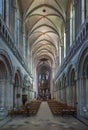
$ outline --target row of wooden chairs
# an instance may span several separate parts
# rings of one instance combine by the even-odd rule
[[[27,105],[26,103],[26,110],[28,111],[26,111],[28,115],[36,115],[39,109],[41,102],[42,101],[35,100],[37,101],[33,101],[30,106],[29,102]],[[25,113],[24,112],[24,114],[25,114]]]
[[[28,115],[26,116],[36,115],[40,106],[41,102],[41,101],[36,100],[38,101],[33,101],[24,105],[23,105],[19,108],[14,108],[8,112],[8,115],[12,116],[15,115],[21,115],[25,116]]]
[[[75,115],[77,111],[75,107],[69,106],[67,104],[61,103],[57,101],[53,100],[49,100],[48,103],[51,110],[54,115],[63,115],[61,116],[66,115]]]

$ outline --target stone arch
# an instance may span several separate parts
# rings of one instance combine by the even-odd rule
[[[4,66],[2,67],[5,67],[7,72],[7,76],[8,80],[9,78],[13,79],[12,78],[8,76],[11,75],[12,77],[13,73],[13,67],[12,62],[7,52],[3,50],[0,50],[0,61],[3,62]]]
[[[76,81],[76,70],[75,66],[71,64],[68,69],[68,96],[69,94],[68,99],[69,105],[74,106],[72,107],[76,107],[77,99],[77,94]]]
[[[88,89],[88,55],[86,55],[86,57],[84,59],[82,65],[83,63],[82,68],[82,74],[83,84],[82,91],[83,99],[83,103],[84,107],[88,107],[87,105],[88,103],[88,99],[87,101],[88,97],[87,95],[88,95],[87,91]]]
[[[77,68],[78,72],[78,78],[82,77],[84,75],[83,70],[83,66],[85,61],[88,61],[86,59],[88,56],[88,47],[85,46],[83,50],[83,51],[80,52],[78,62]]]
[[[19,75],[20,85],[20,87],[23,87],[23,79],[24,77],[20,68],[20,67],[17,66],[14,70],[14,72],[13,76],[14,74],[13,79],[15,79],[15,76],[16,74]]]
[[[11,84],[13,69],[13,67],[9,56],[8,53],[3,50],[0,50],[0,106],[6,109],[9,109],[11,104],[10,100],[11,96],[11,90],[10,92],[11,88]]]
[[[21,70],[18,68],[17,68],[14,75],[14,80],[13,93],[13,107],[19,107],[22,103],[22,80],[23,82],[22,77]]]
[[[77,68],[76,70],[76,65],[72,63],[68,66],[67,73],[67,83],[69,87],[71,82],[70,79],[71,81],[71,76],[70,78],[72,70],[74,70],[75,74],[75,78],[76,80]]]
[[[88,107],[88,99],[87,101],[88,97],[88,91],[87,93],[88,87],[88,45],[84,47],[83,50],[82,52],[81,50],[80,56],[78,62],[78,67],[77,65],[78,69],[78,81],[79,89],[80,95],[79,93],[80,97],[80,101],[79,102],[81,103],[81,107],[80,111],[81,109],[81,113],[84,117],[85,114],[85,117],[87,113],[84,111],[87,111]]]

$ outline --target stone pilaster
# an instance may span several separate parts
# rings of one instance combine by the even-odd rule
[[[66,39],[66,56],[68,52],[69,52],[70,44],[70,19],[68,17],[66,23],[65,27]]]
[[[1,79],[0,82],[0,107],[5,107],[5,93],[4,91],[5,87],[4,89],[5,85],[5,80]]]

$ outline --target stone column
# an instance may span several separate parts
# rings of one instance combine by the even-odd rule
[[[6,100],[5,97],[6,97],[5,92],[5,86],[6,88],[5,84],[5,80],[1,79],[3,80],[0,79],[0,119],[2,119],[6,117],[8,113],[6,110],[5,101]]]
[[[57,86],[58,89],[57,90],[57,99],[59,102],[59,87],[57,83],[58,88]]]
[[[62,88],[62,82],[61,84],[61,91],[60,89],[61,95],[61,99],[60,99],[62,103],[62,95],[63,97]]]
[[[86,5],[86,18],[88,15],[88,0],[86,0],[85,7]]]
[[[81,9],[82,8],[81,5],[82,5],[81,0],[77,1],[79,2],[76,2],[75,7],[75,17],[76,15],[75,20],[75,38],[77,34],[78,34],[80,26],[81,26],[82,19],[81,12],[82,14]]]
[[[5,87],[4,89],[5,85],[5,80],[1,79],[0,80],[0,107],[5,107],[5,92],[4,94]]]
[[[59,96],[60,94],[59,98],[60,97],[59,101],[60,100],[61,103],[61,89],[59,91]]]
[[[14,88],[13,90],[14,84],[12,83],[10,83],[10,91],[9,89],[10,93],[9,101],[10,109],[14,108],[13,107],[13,92]]]
[[[75,92],[75,86],[73,84],[72,89],[72,105],[74,108],[75,102],[74,104]]]
[[[18,105],[17,93],[17,87],[15,87],[15,107],[19,106]]]
[[[50,74],[51,74],[50,81],[50,86],[51,98],[55,97],[54,96],[54,92],[55,94],[54,90],[55,86],[53,78],[54,76],[54,68],[52,68],[52,70]]]
[[[26,36],[25,38],[25,33],[23,33],[23,56],[25,60],[25,42]]]
[[[18,105],[17,103],[18,107],[22,105],[22,89],[19,85],[18,87],[18,91],[19,97],[17,99],[18,101]]]
[[[5,80],[5,92],[4,90],[5,98],[5,106],[7,110],[9,106],[9,99],[11,98],[10,95],[10,84],[9,80]]]
[[[56,98],[58,102],[58,88],[57,90],[57,98]]]
[[[70,85],[69,84],[68,91],[69,92],[68,95],[69,93],[68,98],[68,102],[71,107],[71,95],[72,97],[71,93],[71,89],[72,89]]]
[[[70,46],[70,19],[68,17],[66,23],[65,27],[66,39],[66,56],[68,54]]]
[[[10,12],[9,8],[10,10],[10,5],[9,0],[6,0],[6,13],[5,11],[6,15],[5,13],[6,17],[6,23],[9,28],[9,23],[10,17],[8,16],[10,16],[9,12]]]
[[[66,88],[65,86],[63,90],[64,98],[64,103],[66,103]]]
[[[5,98],[5,106],[7,110],[10,109],[14,108],[13,107],[13,84],[11,84],[10,80],[5,80],[5,92],[4,90]]]
[[[82,18],[82,25],[84,23],[85,15],[84,16],[85,12],[85,7],[84,2],[86,1],[82,0],[82,6],[81,10]],[[87,7],[88,7],[88,6],[87,5]]]
[[[67,85],[66,89],[66,93],[67,101],[67,105],[69,105],[69,93],[68,89],[69,90]]]
[[[77,93],[76,91],[77,95],[77,115],[79,115],[80,111],[79,107],[80,105],[79,99],[80,97],[80,79],[77,79],[76,82],[76,89]]]
[[[77,95],[78,99],[78,108],[79,114],[82,114],[83,101],[83,91],[82,93],[83,89],[82,90],[83,86],[83,78],[80,78],[78,82],[78,88],[77,86],[78,90],[77,88],[78,97]]]

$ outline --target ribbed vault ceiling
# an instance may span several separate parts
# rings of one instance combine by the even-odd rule
[[[54,62],[55,58],[58,56],[59,52],[59,47],[61,43],[60,42],[62,35],[65,22],[66,18],[66,12],[68,1],[69,0],[19,0],[23,14],[24,24],[25,31],[28,37],[28,40],[31,50],[32,57],[38,61],[40,61],[37,63],[41,63],[40,60],[42,58],[46,58],[50,61],[51,59],[51,63]]]

